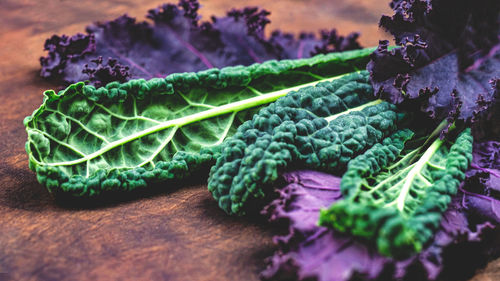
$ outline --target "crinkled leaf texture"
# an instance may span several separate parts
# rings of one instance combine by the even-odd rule
[[[396,261],[378,254],[376,250],[364,243],[352,237],[318,225],[319,209],[327,207],[342,197],[339,177],[315,171],[301,170],[283,174],[288,185],[277,189],[280,196],[262,211],[273,222],[285,222],[288,226],[288,234],[274,237],[274,242],[278,245],[278,249],[273,256],[268,259],[269,265],[261,275],[266,280],[308,280],[331,281],[366,280],[400,280],[404,278],[415,280],[434,280],[443,275],[458,278],[465,278],[466,268],[474,268],[477,260],[484,260],[485,256],[492,247],[491,243],[480,243],[481,239],[490,237],[492,225],[486,222],[471,222],[466,211],[461,205],[459,195],[454,199],[444,214],[436,234],[426,248],[419,254],[402,261]],[[443,266],[448,265],[448,270]]]
[[[377,96],[397,104],[407,102],[412,109],[419,107],[439,122],[448,116],[465,120],[472,118],[476,113],[484,109],[485,101],[492,101],[494,91],[490,84],[491,79],[500,78],[500,2],[496,0],[480,0],[476,1],[460,0],[393,0],[391,6],[396,13],[391,17],[383,16],[380,22],[381,27],[393,34],[399,48],[389,51],[387,41],[381,43],[368,66]]]
[[[237,65],[246,65],[273,59],[289,59],[310,57],[315,54],[360,49],[357,39],[359,34],[353,33],[346,37],[338,36],[335,30],[328,32],[324,31],[319,39],[310,34],[302,34],[297,38],[290,34],[274,31],[269,39],[264,36],[265,26],[270,22],[268,18],[269,12],[255,8],[234,9],[228,12],[225,18],[212,17],[211,21],[201,22],[198,14],[199,4],[197,0],[180,0],[178,5],[165,4],[156,9],[149,10],[147,17],[153,21],[153,25],[146,22],[138,22],[126,15],[105,23],[96,23],[87,27],[87,34],[78,34],[70,37],[54,35],[45,42],[45,48],[48,52],[47,56],[40,59],[42,67],[41,76],[55,80],[63,84],[87,80],[97,87],[113,81],[125,82],[129,79],[163,77],[171,73],[200,71],[204,69]]]
[[[172,179],[182,179],[210,165],[220,143],[227,137],[235,133],[237,126],[250,119],[260,106],[270,103],[291,91],[323,81],[327,81],[364,67],[373,48],[318,56],[308,59],[271,61],[246,67],[240,66],[208,70],[196,73],[173,74],[166,77],[147,80],[133,80],[123,83],[114,82],[98,89],[80,82],[57,94],[53,91],[45,91],[43,105],[24,121],[28,135],[26,149],[29,155],[31,168],[36,171],[38,180],[54,193],[63,192],[77,196],[93,196],[109,190],[131,190]]]
[[[342,176],[341,189],[345,197],[327,209],[321,211],[320,220],[321,225],[333,227],[337,230],[367,239],[375,243],[378,250],[381,254],[399,259],[403,259],[421,251],[426,243],[431,240],[439,226],[442,216],[465,177],[465,173],[472,159],[472,137],[469,129],[465,129],[454,141],[443,140],[438,138],[428,146],[424,143],[415,147],[415,142],[409,142],[417,137],[409,128],[397,132],[380,143],[375,144],[363,154],[350,161],[346,173]]]
[[[474,146],[473,161],[471,167],[467,172],[467,178],[462,187],[464,195],[464,203],[471,211],[480,216],[500,224],[500,143],[495,141],[476,142]]]
[[[279,174],[287,170],[307,167],[335,173],[343,172],[349,161],[367,148],[380,141],[396,129],[396,125],[403,115],[397,112],[394,105],[378,100],[373,100],[371,87],[368,80],[368,73],[364,71],[358,74],[351,74],[336,80],[319,84],[313,87],[304,88],[292,93],[263,109],[250,120],[244,123],[233,136],[224,141],[221,147],[221,154],[216,163],[211,169],[207,187],[223,210],[230,214],[244,215],[251,208],[267,203],[265,198],[273,193],[275,181],[279,178]]]

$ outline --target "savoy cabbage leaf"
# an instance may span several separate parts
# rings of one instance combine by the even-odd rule
[[[92,196],[108,190],[131,190],[171,179],[182,179],[211,164],[219,146],[225,138],[235,133],[237,126],[250,119],[260,106],[271,103],[291,91],[304,87],[331,80],[364,67],[373,49],[360,50],[316,56],[310,59],[271,61],[246,67],[240,66],[208,70],[196,73],[173,74],[166,77],[147,80],[132,80],[121,84],[116,81],[98,89],[80,82],[58,93],[46,90],[43,105],[24,121],[28,135],[26,147],[30,160],[30,167],[37,172],[37,179],[53,192],[64,192],[79,196]]]
[[[164,77],[169,74],[174,73],[198,71],[215,67],[219,68],[236,65],[248,65],[274,59],[286,59],[305,58],[322,53],[361,49],[357,39],[359,34],[353,33],[345,37],[338,35],[335,30],[323,31],[320,38],[310,34],[302,34],[298,37],[278,31],[273,32],[269,38],[264,35],[266,25],[270,22],[267,11],[252,7],[230,10],[225,17],[212,17],[210,21],[201,21],[198,12],[200,5],[198,0],[180,0],[178,5],[168,4],[149,10],[147,16],[153,23],[145,22],[138,22],[134,19],[125,15],[108,22],[92,24],[86,28],[87,33],[71,36],[55,35],[45,41],[45,49],[49,54],[39,59],[42,67],[41,76],[64,84],[87,80],[96,87],[103,86],[112,81],[124,82],[130,79]]]
[[[333,227],[338,231],[352,234],[373,241],[381,254],[399,259],[408,257],[421,251],[426,243],[433,237],[441,219],[441,215],[445,212],[453,196],[465,178],[465,173],[472,159],[472,137],[469,129],[465,129],[455,140],[437,139],[427,145],[429,138],[419,139],[410,129],[404,129],[387,138],[381,143],[375,144],[363,154],[350,161],[346,173],[342,176],[341,189],[346,198],[337,202],[327,209],[321,211],[320,224]],[[415,145],[420,141],[424,144]],[[434,136],[441,130],[436,130]]]
[[[332,175],[310,170],[300,170],[283,174],[286,185],[276,188],[279,196],[263,209],[262,213],[273,223],[285,223],[288,227],[286,234],[274,236],[273,241],[279,246],[273,256],[268,259],[268,266],[261,274],[264,280],[308,280],[331,281],[366,280],[435,280],[439,278],[446,280],[457,280],[471,275],[478,264],[484,264],[487,260],[488,254],[492,254],[491,241],[495,235],[492,231],[493,225],[484,220],[476,220],[470,216],[469,210],[462,205],[461,196],[455,196],[439,225],[439,229],[422,252],[401,261],[382,256],[372,247],[364,241],[317,224],[320,208],[324,208],[341,199],[340,178]]]
[[[399,121],[403,118],[404,114],[398,112],[394,105],[378,100],[373,100],[371,87],[368,80],[368,73],[364,71],[358,74],[352,74],[333,81],[318,84],[314,87],[304,88],[291,93],[274,103],[264,108],[250,120],[241,125],[233,136],[225,140],[221,147],[221,154],[216,163],[211,169],[207,187],[223,210],[229,214],[245,215],[249,209],[260,206],[266,202],[265,198],[272,194],[275,182],[281,173],[287,170],[301,168],[318,169],[333,173],[342,173],[350,160],[394,131]]]

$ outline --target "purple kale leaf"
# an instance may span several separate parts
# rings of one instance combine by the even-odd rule
[[[338,233],[328,228],[317,226],[319,208],[326,207],[342,197],[339,188],[341,178],[314,171],[296,171],[283,175],[289,184],[278,190],[279,197],[268,205],[262,212],[273,222],[285,222],[288,226],[288,234],[274,237],[275,242],[279,246],[273,257],[269,257],[269,267],[260,275],[267,280],[313,280],[326,281],[349,280],[384,280],[414,278],[416,280],[435,279],[439,277],[452,278],[466,278],[476,266],[485,264],[485,253],[491,254],[494,248],[483,241],[493,239],[493,225],[483,220],[471,220],[458,195],[455,199],[449,209],[444,215],[440,229],[433,240],[423,252],[404,261],[395,261],[379,255],[374,248],[347,235]],[[467,259],[463,254],[467,252]]]
[[[395,36],[395,42],[400,48],[389,50],[387,40],[382,42],[372,56],[368,69],[371,73],[372,83],[378,96],[398,104],[403,103],[412,108],[420,106],[422,111],[439,120],[443,120],[450,114],[467,121],[489,101],[493,100],[494,91],[490,85],[491,80],[500,77],[500,2],[496,0],[392,0],[391,5],[395,13],[392,17],[386,16],[381,17],[380,26]]]
[[[356,49],[361,48],[357,41],[359,34],[353,33],[345,37],[337,35],[336,30],[322,31],[320,39],[310,34],[302,34],[297,38],[291,34],[276,31],[268,38],[264,35],[265,27],[269,24],[268,11],[256,8],[231,9],[225,17],[212,17],[210,21],[201,21],[198,12],[200,5],[198,0],[180,0],[178,5],[166,4],[149,11],[147,16],[153,23],[139,22],[125,15],[108,22],[93,24],[87,27],[86,34],[78,34],[70,37],[54,35],[45,42],[45,49],[49,53],[40,59],[42,69],[40,75],[64,85],[85,80],[96,86],[101,86],[113,81],[125,82],[129,79],[162,77],[175,72],[192,72],[214,67],[221,67],[235,65],[247,65],[272,59],[291,59],[311,56],[315,54]]]
[[[500,224],[500,142],[494,141],[484,141],[474,143],[473,157],[473,161],[470,168],[467,172],[467,177],[462,187],[464,204],[472,211],[479,216]]]
[[[496,78],[491,81],[490,82],[494,91],[493,97],[490,99],[484,99],[482,96],[478,102],[478,109],[473,113],[472,124],[473,133],[475,141],[487,142],[489,140],[500,140],[500,127],[497,125],[500,120],[500,78]],[[482,148],[486,148],[488,146],[478,146],[474,149]]]

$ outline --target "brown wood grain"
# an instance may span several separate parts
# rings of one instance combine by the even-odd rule
[[[22,122],[42,101],[41,91],[55,86],[39,78],[38,58],[43,55],[43,41],[53,34],[72,34],[83,31],[85,26],[92,21],[112,19],[126,12],[142,21],[147,10],[162,3],[158,1],[115,0],[111,1],[63,0],[30,1],[0,0],[0,224],[0,280],[258,280],[258,274],[265,266],[264,260],[274,249],[271,237],[276,230],[258,218],[239,219],[226,216],[217,206],[204,185],[187,183],[169,187],[167,191],[144,195],[139,198],[104,204],[90,208],[57,204],[44,188],[37,183],[35,174],[28,169],[28,160],[24,150],[26,135]],[[211,14],[222,15],[228,8],[258,5],[272,11],[270,29],[279,28],[290,32],[309,31],[335,26],[343,34],[356,29],[362,32],[361,42],[366,46],[373,45],[384,36],[377,28],[378,15],[389,12],[386,4],[371,0],[341,0],[331,1],[309,0],[253,1],[204,0],[202,12],[206,19]],[[500,261],[494,261],[472,280],[500,280]]]

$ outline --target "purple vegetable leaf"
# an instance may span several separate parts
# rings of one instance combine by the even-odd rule
[[[494,92],[492,99],[486,100],[482,96],[478,103],[479,107],[473,114],[472,123],[473,134],[476,141],[480,141],[486,144],[488,140],[495,142],[494,140],[500,140],[500,127],[497,125],[500,120],[500,78],[497,78],[490,81]],[[498,146],[492,150],[494,151],[498,151]],[[493,154],[489,157],[496,157]],[[477,149],[482,147],[480,146],[475,148]]]
[[[492,201],[491,206],[492,210],[496,217],[498,223],[500,220],[500,201],[496,200]]]
[[[473,157],[473,161],[470,168],[467,172],[467,177],[462,187],[464,195],[464,203],[471,211],[480,216],[496,222],[500,224],[500,142],[492,141],[484,141],[474,143]]]
[[[493,100],[494,91],[489,84],[492,79],[500,77],[500,2],[496,0],[480,0],[476,1],[458,0],[393,0],[391,6],[396,13],[391,17],[383,16],[380,22],[381,27],[392,33],[399,48],[388,50],[388,41],[382,42],[372,56],[372,60],[368,66],[377,95],[394,103],[404,103],[414,110],[417,103],[422,110],[440,121],[451,115],[457,115],[459,119],[468,120],[479,110],[484,102]]]
[[[63,84],[86,80],[96,86],[101,86],[113,81],[125,82],[129,79],[162,77],[175,72],[192,72],[210,68],[237,65],[247,65],[272,59],[288,59],[306,57],[319,53],[348,50],[360,48],[357,39],[359,35],[356,32],[345,37],[337,35],[336,31],[323,31],[320,39],[312,35],[302,34],[297,38],[290,34],[275,31],[269,39],[264,36],[265,27],[270,22],[268,18],[269,12],[256,8],[233,9],[223,18],[212,17],[210,21],[201,22],[198,13],[200,6],[198,0],[180,0],[178,5],[166,4],[149,11],[147,17],[154,23],[138,22],[133,18],[124,15],[112,21],[92,24],[86,28],[87,34],[79,34],[69,37],[55,35],[46,41],[45,48],[48,52],[47,56],[40,59],[42,67],[41,76]]]
[[[269,267],[260,275],[267,280],[287,280],[291,279],[329,281],[358,279],[367,280],[386,280],[406,278],[410,276],[416,280],[435,279],[442,276],[463,278],[467,268],[474,268],[475,262],[484,261],[484,253],[492,248],[490,243],[486,248],[481,240],[491,233],[492,225],[486,221],[471,222],[462,204],[460,195],[455,198],[448,211],[444,214],[440,229],[431,243],[419,254],[404,261],[395,261],[379,255],[375,248],[351,237],[317,225],[319,215],[316,209],[328,206],[342,197],[339,188],[341,178],[315,171],[296,171],[284,174],[288,185],[278,189],[279,197],[268,205],[262,212],[273,222],[284,221],[288,226],[288,234],[280,236],[276,236],[274,240],[278,245],[278,249],[273,256],[268,259]],[[470,266],[450,269],[447,274],[444,265],[456,265],[464,262],[463,254],[472,244],[478,257],[473,263],[469,259],[475,256],[468,252],[467,262]]]

